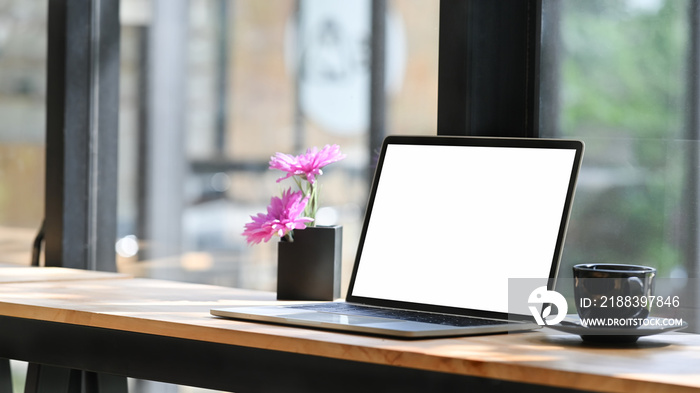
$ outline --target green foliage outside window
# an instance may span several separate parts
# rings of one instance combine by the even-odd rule
[[[560,7],[561,52],[560,57],[560,136],[584,139],[587,145],[583,174],[576,201],[562,269],[568,275],[572,264],[595,262],[642,264],[657,267],[662,275],[668,275],[676,267],[683,265],[683,256],[681,236],[684,210],[682,196],[686,176],[686,152],[697,145],[684,141],[687,108],[686,103],[688,30],[688,3],[684,1],[587,0],[561,2]]]

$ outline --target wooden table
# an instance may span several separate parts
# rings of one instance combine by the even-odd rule
[[[132,276],[125,274],[112,273],[55,267],[38,267],[17,265],[9,264],[0,266],[0,284],[34,282],[61,281],[89,280],[108,279],[132,278]],[[12,391],[12,377],[8,359],[0,358],[0,391]]]
[[[56,267],[44,267],[15,266],[11,267],[0,267],[0,284],[32,282],[61,281],[89,280],[108,279],[133,278],[133,276],[127,274],[104,272],[75,269]]]
[[[9,283],[0,285],[0,356],[42,364],[231,391],[445,391],[462,390],[469,386],[484,389],[545,392],[566,389],[612,392],[700,392],[700,335],[666,334],[642,339],[635,345],[616,348],[586,345],[576,336],[557,333],[548,329],[527,333],[409,341],[328,332],[222,319],[208,314],[211,307],[274,303],[273,293],[147,279],[99,278],[86,280]]]

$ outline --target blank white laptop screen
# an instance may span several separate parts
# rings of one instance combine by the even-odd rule
[[[575,149],[466,146],[388,145],[352,291],[354,296],[508,313],[508,278],[542,278],[545,286],[551,269],[576,152]]]

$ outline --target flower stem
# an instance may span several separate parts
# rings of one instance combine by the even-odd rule
[[[284,237],[285,237],[286,241],[292,243],[290,242],[294,242],[293,234],[293,230],[291,230],[287,232]]]
[[[306,195],[306,191],[305,193],[302,185],[301,180],[298,176],[294,176],[291,178],[293,178],[296,184],[299,189],[300,190],[304,192],[304,195]]]

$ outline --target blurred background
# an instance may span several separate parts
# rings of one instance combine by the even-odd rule
[[[370,181],[373,152],[370,142],[370,1],[282,0],[122,0],[118,232],[115,246],[119,271],[141,276],[264,290],[275,290],[276,243],[248,246],[241,234],[244,224],[287,185],[274,182],[280,174],[266,169],[270,156],[277,152],[298,154],[313,146],[338,143],[348,158],[329,167],[322,178],[320,223],[344,226],[343,290],[347,287]],[[695,79],[692,47],[699,41],[690,21],[691,0],[543,0],[540,136],[582,139],[587,146],[562,263],[561,277],[571,277],[571,266],[576,263],[609,262],[656,266],[661,277],[687,278],[697,264],[697,224],[687,213],[696,210],[699,140],[688,125],[699,110],[688,85]],[[47,0],[0,0],[0,264],[29,265],[31,246],[43,218],[44,188]],[[424,0],[390,0],[385,17],[385,134],[436,134],[439,2]]]
[[[119,175],[119,238],[116,242],[119,270],[143,276],[270,290],[275,289],[276,243],[248,247],[241,233],[250,215],[264,211],[271,197],[291,184],[274,182],[281,174],[266,169],[269,158],[277,152],[298,154],[313,146],[338,143],[348,158],[327,168],[322,180],[320,223],[344,225],[344,255],[351,265],[368,190],[371,156],[368,140],[370,75],[369,60],[371,2],[249,0],[245,1],[209,0],[167,1],[122,0]],[[2,262],[28,264],[28,250],[43,218],[43,202],[46,30],[47,2],[0,0],[0,159],[0,223],[9,234],[0,241],[16,245],[16,257],[3,252]],[[437,88],[438,3],[425,1],[391,1],[386,20],[387,128],[402,134],[436,134]]]
[[[174,1],[122,0],[119,175],[119,238],[116,242],[119,270],[145,276],[269,290],[274,288],[275,243],[249,247],[240,234],[250,215],[261,211],[284,185],[274,181],[280,175],[266,168],[270,156],[277,152],[298,154],[313,146],[338,143],[348,158],[329,167],[322,180],[322,222],[344,225],[346,267],[352,262],[368,189],[372,153],[368,143],[369,99],[370,1],[180,0]],[[587,149],[564,258],[565,266],[585,262],[618,262],[656,265],[664,276],[686,275],[682,237],[689,232],[684,223],[684,192],[698,172],[693,160],[699,146],[685,130],[690,110],[687,93],[691,37],[688,16],[689,1],[639,0],[545,1],[542,32],[541,137],[573,137],[586,141]],[[43,216],[47,1],[0,0],[0,256],[3,263],[28,264],[31,243]],[[391,0],[386,15],[386,134],[436,134],[439,2],[419,0]]]
[[[300,154],[310,147],[337,143],[348,158],[327,168],[322,178],[320,224],[341,224],[344,228],[344,276],[347,284],[368,189],[371,157],[368,134],[370,106],[370,1],[250,1],[192,0],[177,6],[170,1],[162,2],[168,14],[154,10],[160,3],[123,2],[120,178],[118,263],[120,271],[146,276],[274,291],[276,276],[276,242],[249,247],[240,233],[251,215],[264,211],[272,195],[277,195],[292,183],[275,183],[282,173],[268,170],[268,160],[277,152]],[[386,15],[386,122],[395,133],[435,134],[437,83],[438,3],[422,1],[393,1]],[[165,100],[168,107],[158,112],[149,110]],[[173,57],[182,63],[170,68]],[[161,77],[160,86],[150,82]]]

